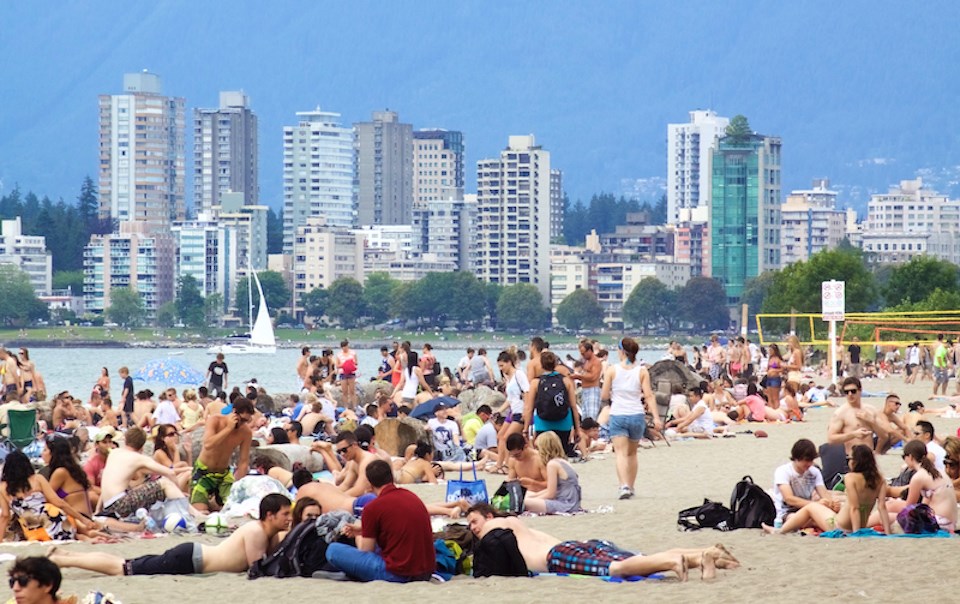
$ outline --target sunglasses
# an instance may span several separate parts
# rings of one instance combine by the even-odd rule
[[[342,447],[337,448],[336,451],[338,453],[342,453],[346,452],[349,448],[353,446],[353,444],[349,444],[348,446]]]
[[[950,459],[945,459],[944,462],[943,462],[945,466],[956,466],[960,465],[960,461],[958,461]]]
[[[843,391],[846,395],[850,395],[855,394],[860,391],[857,389],[844,389]]]
[[[17,575],[15,576],[11,576],[8,581],[9,587],[13,590],[14,584],[18,585],[22,588],[25,588],[33,578],[27,575]]]

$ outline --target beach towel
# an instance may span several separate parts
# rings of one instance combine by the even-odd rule
[[[833,539],[840,538],[872,538],[876,537],[889,538],[952,538],[953,534],[943,530],[934,533],[920,534],[885,534],[877,531],[871,528],[865,528],[851,533],[847,533],[839,529],[825,532],[820,534],[820,538],[829,538]]]
[[[549,577],[569,577],[577,579],[599,579],[608,582],[613,583],[636,582],[646,580],[662,580],[667,577],[659,573],[647,576],[634,576],[622,577],[602,576],[586,575],[563,573],[556,573],[544,572],[532,575],[538,577],[542,576]]]

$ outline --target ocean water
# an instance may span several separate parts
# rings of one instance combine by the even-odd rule
[[[116,401],[121,393],[122,383],[117,369],[126,365],[133,376],[143,366],[152,360],[170,358],[186,363],[204,375],[215,355],[197,348],[50,348],[31,347],[29,351],[45,381],[49,396],[67,389],[77,396],[86,398],[98,379],[102,367],[107,367],[111,378],[111,394]],[[254,378],[270,392],[293,392],[297,386],[295,368],[300,355],[299,349],[279,349],[274,355],[227,355],[225,360],[229,369],[228,386],[239,385]],[[381,355],[377,349],[356,349],[359,363],[359,380],[367,381],[378,372]],[[433,350],[442,366],[454,368],[465,353],[466,344],[461,350]],[[641,350],[640,357],[649,364],[664,357],[663,350]],[[169,384],[135,381],[136,389],[147,387],[156,390]],[[575,357],[579,354],[571,348],[554,350],[564,358],[569,354]],[[489,348],[488,357],[495,369],[497,352]]]

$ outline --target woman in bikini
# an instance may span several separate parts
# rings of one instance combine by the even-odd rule
[[[798,388],[802,379],[802,372],[804,361],[803,350],[798,337],[795,335],[790,335],[787,340],[788,344],[788,356],[782,368],[787,371],[787,380],[795,383]]]
[[[101,396],[109,395],[110,391],[110,382],[109,371],[107,367],[101,367],[101,373],[94,387],[94,390],[98,390]]]
[[[17,359],[16,360],[19,367],[20,375],[23,385],[23,391],[22,402],[27,403],[31,401],[36,390],[34,374],[35,372],[35,363],[29,357],[29,351],[25,348],[21,348]]]
[[[778,346],[775,344],[770,344],[769,350],[765,380],[765,387],[766,397],[769,405],[775,409],[779,408],[780,397],[783,380],[784,361]]]
[[[783,534],[796,531],[807,527],[815,527],[823,531],[838,529],[848,532],[853,532],[870,525],[871,515],[875,505],[879,513],[877,520],[882,526],[885,533],[890,534],[890,518],[886,508],[887,486],[877,467],[873,451],[867,445],[855,445],[848,460],[850,470],[844,477],[847,499],[838,513],[818,502],[807,504],[786,520],[781,528],[777,529],[768,525],[762,525],[765,532],[773,534]]]
[[[941,528],[950,533],[954,532],[957,520],[957,512],[956,497],[951,480],[939,472],[928,456],[925,444],[919,440],[913,440],[904,445],[903,458],[905,465],[914,472],[907,488],[907,500],[893,499],[887,504],[891,518],[895,519],[897,514],[908,505],[920,503],[927,504],[933,511]],[[871,517],[871,521],[877,521],[875,512]]]
[[[184,493],[189,485],[192,472],[192,467],[186,462],[181,459],[179,436],[176,426],[169,424],[162,424],[158,427],[154,442],[154,461],[173,470],[176,475],[176,484]]]
[[[410,446],[414,447],[413,455],[406,461],[398,460],[402,465],[395,472],[395,480],[397,484],[415,484],[422,483],[437,484],[438,474],[443,477],[443,470],[433,462],[433,451],[430,444],[421,442]]]

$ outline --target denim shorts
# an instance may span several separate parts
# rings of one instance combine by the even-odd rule
[[[618,437],[626,437],[633,441],[638,442],[643,438],[646,430],[645,414],[636,414],[634,415],[611,415],[609,419],[609,435],[611,439]]]

